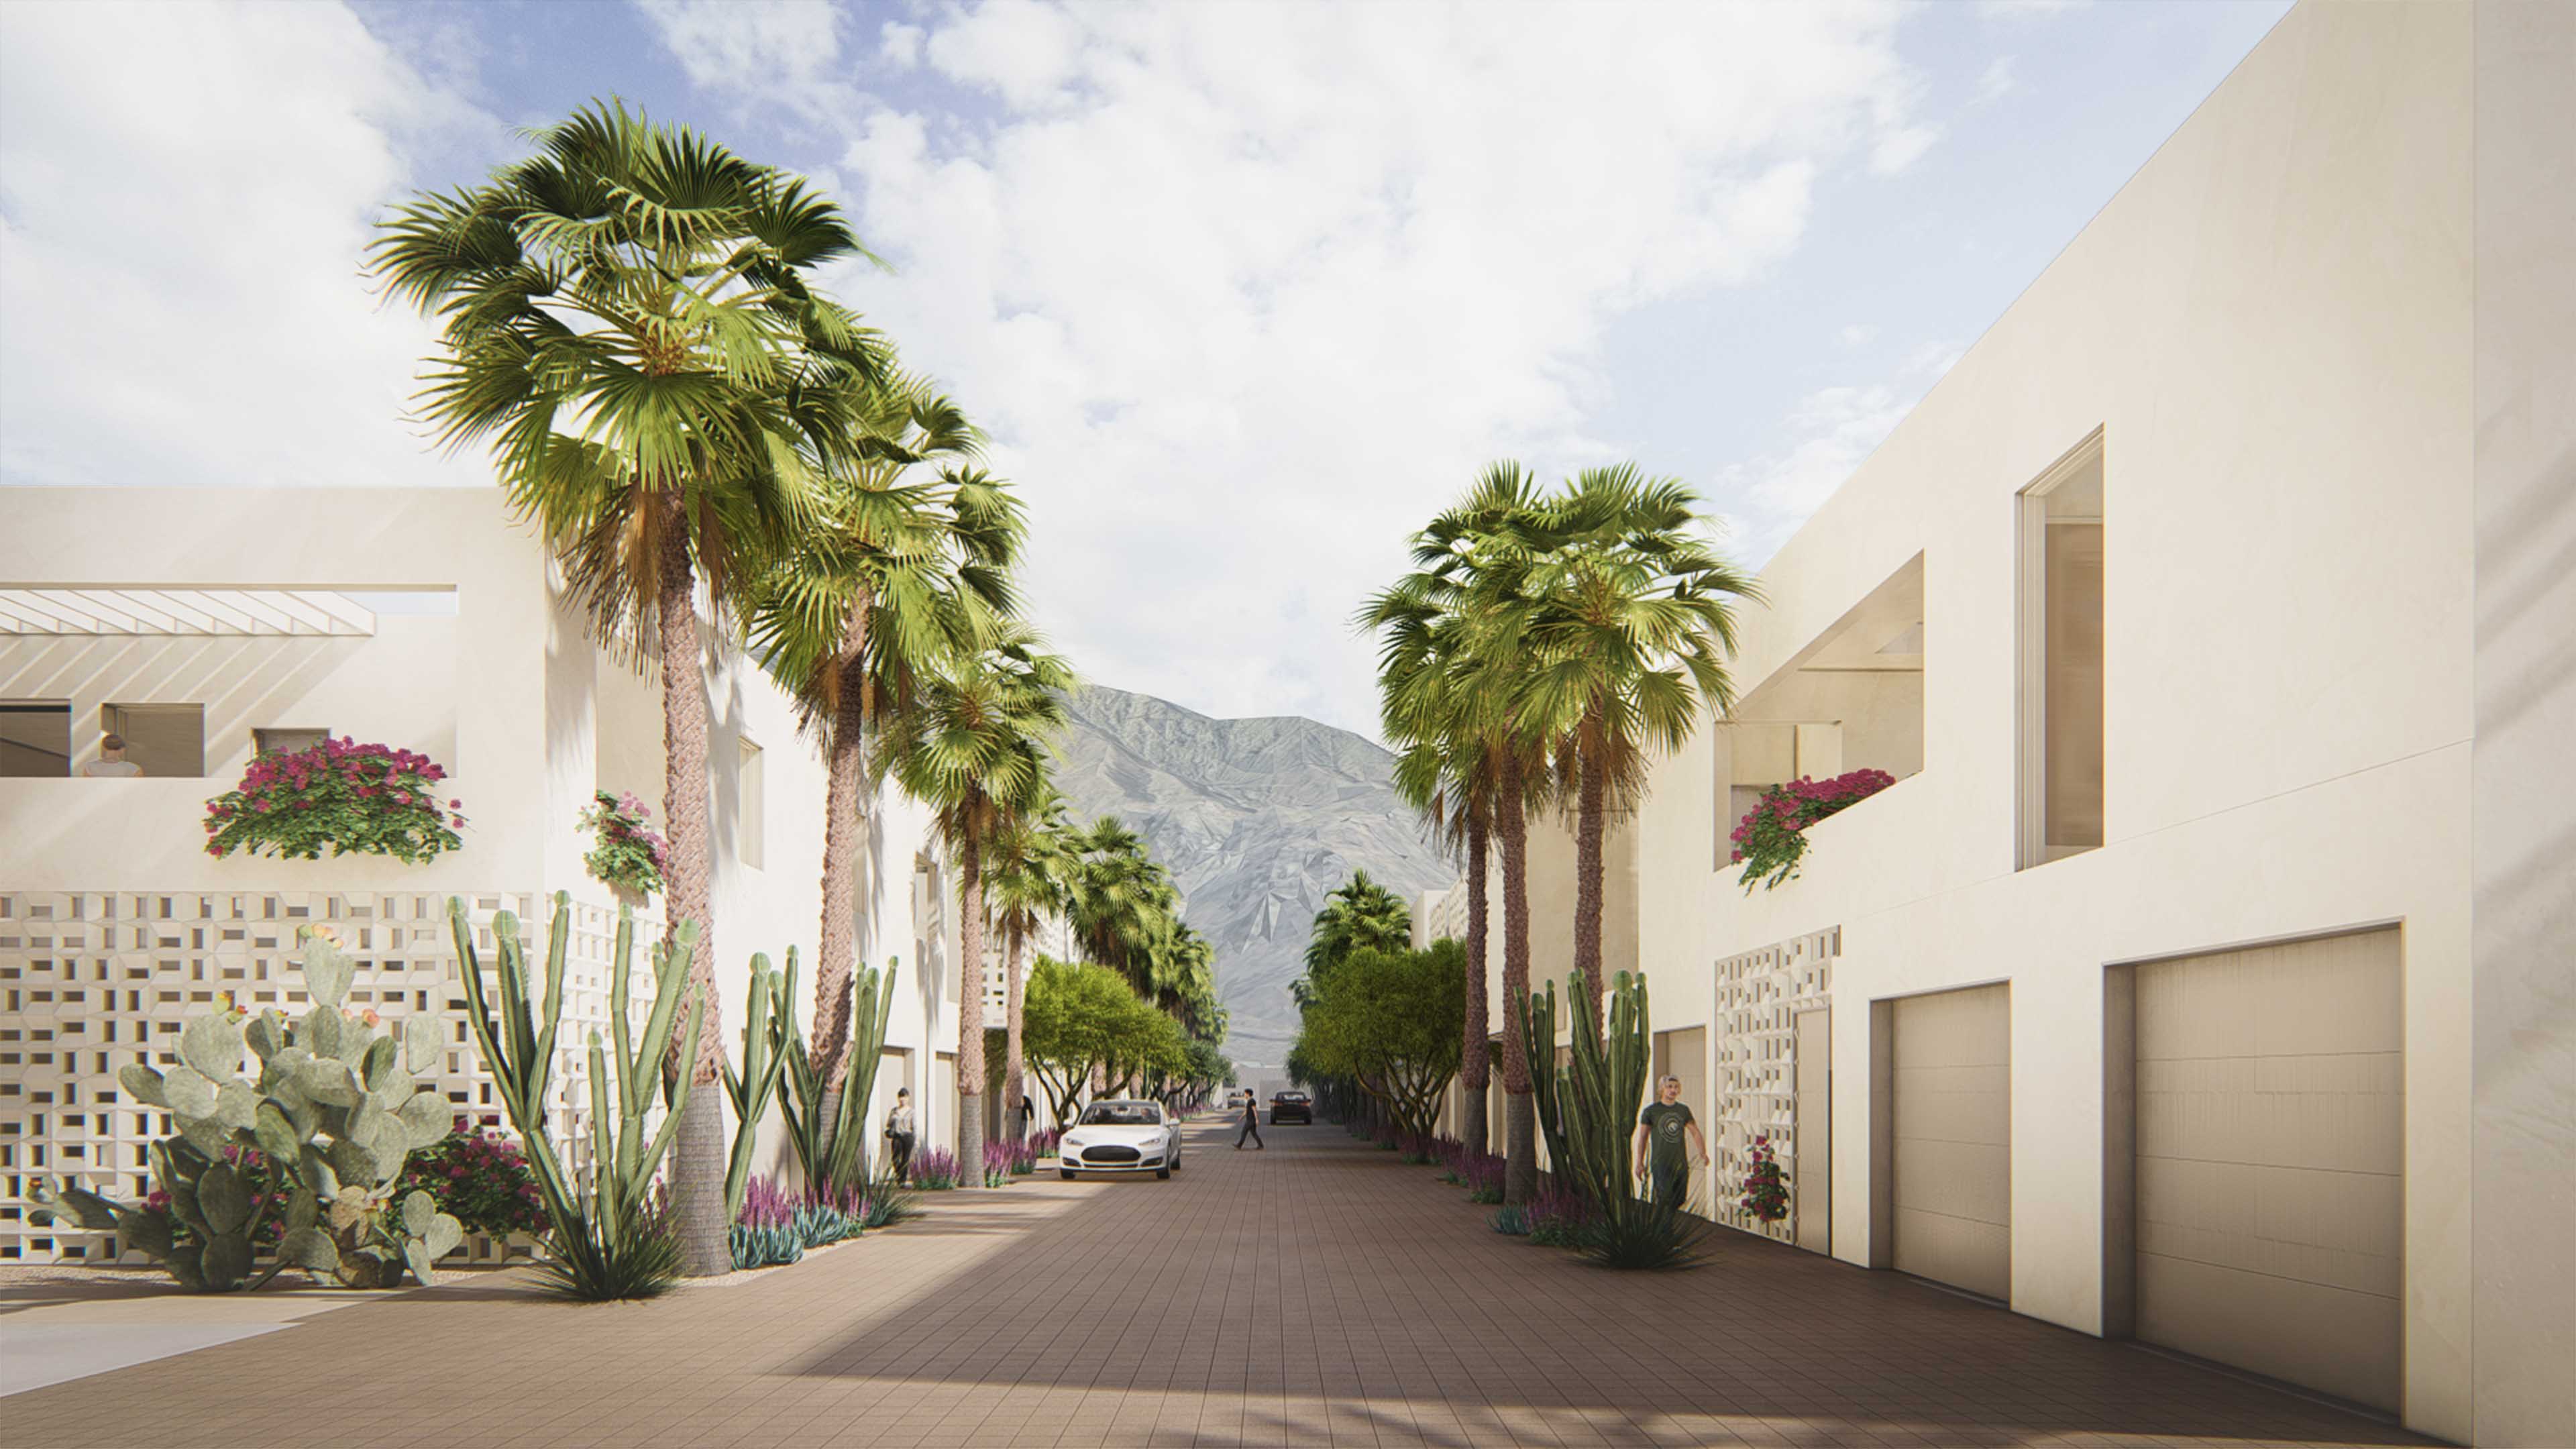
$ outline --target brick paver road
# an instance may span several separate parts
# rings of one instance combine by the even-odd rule
[[[2375,1422],[2128,1345],[2103,1343],[1884,1273],[1869,1273],[1742,1235],[1719,1233],[1709,1265],[1680,1275],[1615,1275],[1490,1232],[1459,1191],[1328,1126],[1271,1129],[1268,1153],[1232,1152],[1214,1123],[1194,1128],[1183,1172],[1170,1181],[1023,1182],[1006,1191],[938,1194],[930,1217],[779,1268],[637,1305],[576,1306],[533,1297],[499,1274],[338,1311],[304,1326],[0,1400],[0,1445],[153,1449],[300,1446],[799,1446],[1714,1445],[1995,1445],[2386,1444],[2419,1442]]]

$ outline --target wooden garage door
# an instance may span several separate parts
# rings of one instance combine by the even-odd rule
[[[1897,1269],[1999,1299],[2010,1297],[2009,994],[1999,985],[1895,1000],[1893,1141],[1894,1265]]]
[[[2401,1401],[2402,1075],[2398,932],[2389,929],[2137,967],[2136,1330],[2140,1338],[2394,1411]]]

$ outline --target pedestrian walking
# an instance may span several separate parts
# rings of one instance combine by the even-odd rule
[[[1685,1204],[1688,1191],[1688,1171],[1694,1157],[1702,1165],[1710,1161],[1705,1138],[1688,1105],[1681,1102],[1682,1081],[1676,1076],[1666,1075],[1659,1083],[1658,1100],[1642,1110],[1631,1144],[1636,1175],[1642,1179],[1652,1174],[1651,1197],[1657,1205],[1677,1208]]]
[[[886,1118],[885,1133],[890,1145],[894,1175],[898,1184],[908,1183],[909,1166],[916,1141],[915,1116],[908,1089],[898,1089],[895,1101]]]
[[[1244,1115],[1235,1148],[1241,1151],[1246,1137],[1250,1138],[1256,1150],[1266,1150],[1266,1145],[1262,1140],[1259,1132],[1258,1103],[1257,1097],[1247,1091],[1244,1098]]]

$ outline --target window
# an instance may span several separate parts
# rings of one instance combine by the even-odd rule
[[[2104,637],[2105,511],[2102,439],[2098,430],[2020,495],[2020,867],[2027,868],[2098,847],[2104,842]]]
[[[253,729],[255,754],[295,753],[310,749],[322,743],[331,736],[327,728],[270,727]]]
[[[101,751],[107,736],[124,741],[124,758],[139,767],[143,776],[150,778],[200,778],[204,773],[204,708],[203,704],[113,703],[101,706]]]
[[[64,778],[71,774],[71,707],[68,700],[0,699],[0,778]]]
[[[743,864],[756,869],[763,867],[764,815],[764,758],[762,748],[748,739],[740,740],[737,779],[737,853]]]

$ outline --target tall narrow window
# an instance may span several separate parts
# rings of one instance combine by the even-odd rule
[[[2021,786],[2020,866],[2026,868],[2099,847],[2104,841],[2104,473],[2101,435],[2098,431],[2020,495]]]
[[[737,821],[737,852],[743,864],[756,869],[763,867],[764,815],[764,768],[762,747],[747,739],[739,741]]]

